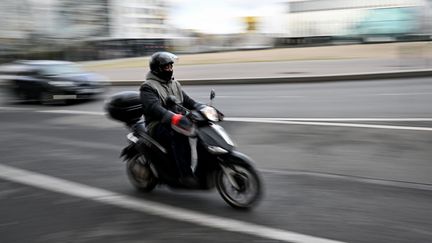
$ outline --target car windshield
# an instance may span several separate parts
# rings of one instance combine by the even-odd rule
[[[54,75],[71,74],[82,73],[82,70],[77,67],[77,66],[69,64],[57,64],[53,65],[48,65],[42,68],[41,72],[46,75]]]

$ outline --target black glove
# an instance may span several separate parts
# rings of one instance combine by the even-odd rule
[[[194,125],[187,117],[180,114],[174,114],[171,118],[171,127],[176,131],[187,136],[193,136],[195,133],[195,127]]]

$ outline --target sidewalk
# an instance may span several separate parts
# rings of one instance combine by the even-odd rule
[[[357,79],[365,79],[386,78],[432,76],[432,42],[414,42],[412,43],[400,43],[384,44],[337,46],[274,49],[266,50],[245,51],[184,55],[179,55],[179,61],[175,68],[175,75],[183,84],[246,83],[264,83],[350,80]],[[96,62],[81,63],[86,69],[100,73],[108,77],[114,85],[135,85],[141,83],[148,69],[148,57]]]

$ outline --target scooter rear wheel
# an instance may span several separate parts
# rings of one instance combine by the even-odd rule
[[[135,156],[128,160],[126,165],[126,169],[128,178],[131,183],[138,191],[143,192],[150,192],[154,189],[158,182],[148,164],[145,160],[145,156]]]
[[[216,175],[216,185],[219,192],[223,199],[232,207],[238,209],[248,209],[254,206],[258,202],[261,197],[262,191],[261,179],[253,167],[246,164],[239,163],[241,164],[232,164],[228,169],[228,173],[230,173],[231,178],[221,169]]]

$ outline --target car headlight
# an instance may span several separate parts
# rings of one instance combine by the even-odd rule
[[[208,120],[215,122],[219,121],[218,113],[217,112],[215,108],[208,106],[206,106],[199,110]]]
[[[68,81],[51,81],[47,83],[51,85],[53,86],[64,87],[74,86],[75,85],[74,82]]]

